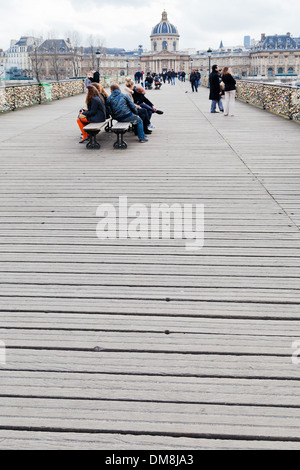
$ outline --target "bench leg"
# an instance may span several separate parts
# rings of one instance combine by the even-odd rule
[[[89,132],[89,137],[90,139],[86,146],[87,149],[100,149],[101,145],[97,142],[96,137],[99,132],[100,131],[91,131],[93,132]]]
[[[125,132],[123,130],[122,132],[118,131],[116,132],[115,132],[117,136],[117,141],[113,144],[114,149],[127,149],[127,143],[125,142],[123,137],[124,137]]]
[[[111,122],[107,124],[105,128],[105,130],[107,133],[111,131],[112,126],[112,122]]]

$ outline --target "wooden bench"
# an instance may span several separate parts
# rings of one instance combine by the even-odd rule
[[[112,119],[110,118],[106,120],[106,121],[98,123],[91,123],[84,127],[84,131],[88,133],[90,139],[86,146],[87,149],[100,149],[100,145],[98,141],[97,143],[96,137],[99,132],[103,129],[107,132],[111,131],[112,125]]]
[[[118,122],[111,127],[111,131],[115,133],[117,136],[117,140],[114,144],[113,147],[116,149],[127,149],[127,144],[124,140],[124,134],[132,128],[132,124],[129,122]]]

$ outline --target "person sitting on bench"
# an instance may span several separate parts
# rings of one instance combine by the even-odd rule
[[[89,141],[89,135],[82,129],[90,123],[94,123],[103,122],[106,120],[106,111],[104,101],[99,95],[98,90],[92,85],[87,85],[87,94],[86,101],[87,109],[82,109],[79,114],[77,121],[79,127],[82,133],[82,140],[78,143],[83,143]]]
[[[145,81],[145,88],[147,89],[151,89],[152,87],[153,82],[153,78],[150,73],[148,73],[146,78]]]
[[[107,100],[109,95],[107,93],[102,85],[98,83],[94,82],[90,84],[95,87],[98,91],[101,100],[103,98],[106,110],[106,117],[107,119],[110,117],[107,109]]]
[[[162,84],[159,76],[158,75],[157,73],[154,78],[155,89],[159,89],[158,90],[161,88]]]
[[[138,105],[136,105],[138,116],[142,119],[143,123],[144,131],[145,134],[152,134],[152,131],[148,129],[151,123],[150,122],[148,118],[148,115],[147,110],[143,108]],[[125,78],[125,95],[126,93],[133,102],[133,96],[134,81],[129,78]]]
[[[134,91],[133,96],[134,103],[138,105],[147,110],[148,114],[149,121],[152,121],[151,120],[153,113],[162,114],[163,114],[163,111],[161,111],[154,107],[154,106],[145,96],[146,92],[142,86],[140,85],[136,85],[138,86],[134,86],[133,91]],[[153,128],[155,127],[151,124],[150,124],[149,128]]]
[[[133,124],[137,126],[137,130],[139,139],[139,142],[143,143],[148,141],[144,133],[143,126],[143,122],[141,118],[137,115],[137,110],[135,105],[128,95],[121,93],[120,87],[116,84],[112,84],[110,88],[111,90],[111,94],[107,100],[107,106],[109,113],[112,117],[114,119],[120,122],[128,122]]]

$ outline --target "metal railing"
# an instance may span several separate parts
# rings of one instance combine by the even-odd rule
[[[239,80],[237,83],[237,99],[246,103],[251,104],[260,108],[274,113],[294,121],[300,121],[300,88],[284,85],[266,84],[243,80]]]
[[[85,79],[79,78],[81,79],[73,79],[56,82],[40,83],[42,84],[33,83],[17,85],[0,86],[0,113],[11,111],[52,101],[84,93],[84,85]],[[117,76],[112,77],[101,77],[101,83],[105,88],[110,86],[111,83],[115,82],[121,84],[125,82],[125,77]]]
[[[65,81],[36,84],[13,85],[0,87],[0,113],[2,112],[13,111],[18,109],[27,107],[76,95],[80,94],[84,92],[84,79],[76,79],[74,80],[65,80]]]

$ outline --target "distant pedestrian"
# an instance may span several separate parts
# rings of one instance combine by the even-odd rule
[[[100,83],[100,76],[99,72],[94,70],[93,73],[92,82],[95,83]]]
[[[197,77],[195,70],[194,72],[193,70],[190,76],[190,81],[193,93],[194,91],[198,92]]]
[[[84,90],[86,94],[87,92],[87,88],[90,84],[91,86],[93,75],[93,71],[89,71],[86,77],[84,85]]]
[[[201,72],[200,74],[199,70],[196,70],[195,74],[196,72],[197,82],[197,88],[199,88],[201,77]]]
[[[135,83],[139,84],[141,80],[141,72],[139,71],[138,70],[135,74],[134,79],[135,77]]]
[[[218,113],[218,111],[216,111],[216,106],[218,103],[219,110],[224,113],[224,110],[222,102],[222,92],[220,84],[220,79],[219,68],[217,65],[213,65],[212,69],[212,73],[209,76],[210,93],[209,98],[212,102],[211,107],[211,113]]]
[[[224,68],[221,75],[223,82],[225,85],[225,99],[224,116],[234,116],[235,107],[236,85],[236,81],[230,72],[232,71],[227,67],[224,67]]]
[[[171,74],[171,85],[175,85],[176,73],[174,70],[175,69],[172,69]]]

